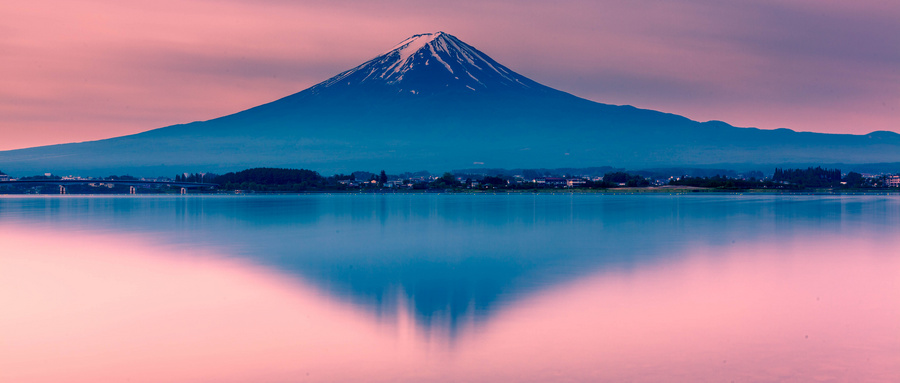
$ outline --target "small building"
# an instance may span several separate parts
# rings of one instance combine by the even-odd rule
[[[0,181],[10,181],[10,177],[9,176],[4,174],[0,174]]]
[[[900,187],[900,175],[889,175],[885,177],[885,185],[888,187]]]
[[[566,186],[570,188],[575,187],[583,186],[588,181],[582,178],[570,178],[566,180]]]
[[[546,177],[542,178],[535,178],[533,183],[539,184],[543,184],[549,186],[566,186],[567,182],[565,178],[555,177]]]

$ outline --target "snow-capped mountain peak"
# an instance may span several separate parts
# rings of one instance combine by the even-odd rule
[[[431,94],[453,92],[499,91],[513,89],[543,90],[545,87],[516,73],[495,61],[485,54],[449,34],[441,32],[414,35],[404,40],[386,52],[361,65],[340,74],[312,88],[315,93],[331,88],[350,86],[376,87],[398,93],[421,94]]]
[[[395,51],[401,56],[399,62],[405,62],[411,56],[426,45],[440,36],[444,32],[438,32],[434,33],[418,34],[406,39],[384,54],[389,54]]]

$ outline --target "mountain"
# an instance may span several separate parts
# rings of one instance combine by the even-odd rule
[[[386,169],[390,172],[422,170],[439,171],[471,167],[513,168],[613,166],[630,168],[683,166],[728,168],[793,164],[871,163],[900,162],[900,134],[877,131],[866,135],[826,134],[734,127],[722,122],[696,122],[680,116],[626,106],[604,105],[544,86],[505,67],[482,52],[445,32],[414,35],[381,55],[303,91],[251,109],[212,120],[171,126],[138,134],[91,142],[66,144],[0,152],[0,167],[14,175],[41,173],[96,175],[125,173],[148,176],[201,171],[223,172],[258,166],[309,168],[327,174],[360,170]]]

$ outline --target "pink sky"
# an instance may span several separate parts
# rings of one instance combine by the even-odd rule
[[[219,117],[295,93],[376,56],[412,34],[441,30],[451,33],[533,80],[595,101],[636,106],[680,114],[699,121],[722,120],[737,126],[839,133],[866,133],[877,130],[900,131],[900,3],[892,0],[787,0],[728,2],[706,0],[564,1],[424,1],[396,0],[381,2],[337,1],[113,1],[107,0],[69,1],[39,0],[0,2],[0,146],[0,150],[99,139],[135,133],[174,124]]]

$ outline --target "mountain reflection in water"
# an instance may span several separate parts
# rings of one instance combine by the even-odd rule
[[[2,335],[0,381],[31,377],[91,376],[102,382],[136,374],[142,381],[294,381],[308,373],[317,380],[535,381],[601,379],[656,381],[678,374],[710,381],[730,378],[796,380],[815,374],[853,380],[894,381],[899,373],[886,367],[900,364],[900,305],[893,295],[899,282],[900,202],[894,197],[493,195],[308,195],[283,197],[41,198],[0,198],[0,243],[7,244],[0,260],[0,298],[10,314],[0,320]],[[49,359],[60,375],[41,375],[39,366]],[[110,358],[122,368],[96,372]]]

